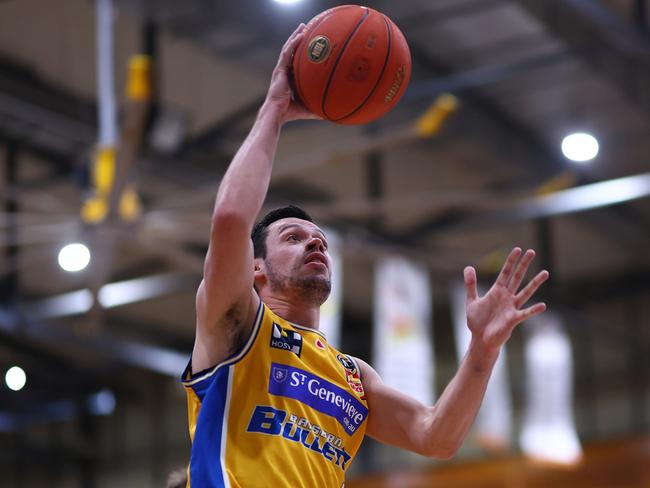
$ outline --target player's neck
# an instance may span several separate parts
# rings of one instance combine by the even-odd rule
[[[307,304],[287,297],[277,296],[270,294],[264,294],[261,298],[264,303],[277,315],[288,321],[305,327],[309,327],[318,330],[319,326],[320,310],[320,306],[313,304]]]

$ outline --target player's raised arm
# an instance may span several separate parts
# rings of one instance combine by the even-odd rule
[[[252,318],[259,300],[253,289],[253,251],[250,235],[255,219],[261,208],[267,192],[281,127],[286,121],[312,117],[304,108],[293,100],[289,79],[289,71],[293,51],[302,38],[305,26],[301,24],[283,46],[278,62],[273,72],[267,96],[249,134],[230,164],[219,187],[213,213],[209,247],[205,261],[203,278],[196,296],[197,328],[191,369],[196,372],[214,365],[229,355],[252,325]]]
[[[528,267],[534,256],[534,251],[530,250],[522,255],[521,249],[515,247],[508,257],[495,283],[483,297],[478,297],[475,270],[468,266],[463,273],[467,294],[467,320],[472,337],[469,348],[456,374],[434,406],[426,406],[384,384],[377,373],[366,363],[360,362],[363,384],[367,397],[370,413],[368,420],[367,434],[380,441],[435,458],[449,458],[457,451],[465,437],[479,409],[493,368],[502,346],[506,343],[515,327],[525,320],[545,310],[545,305],[541,302],[524,309],[525,304],[548,277],[548,271],[540,271],[522,290],[518,291]]]

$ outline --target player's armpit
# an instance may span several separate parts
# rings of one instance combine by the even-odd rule
[[[237,301],[213,324],[201,324],[201,314],[197,312],[197,321],[195,342],[192,355],[192,374],[212,367],[229,357],[241,348],[248,339],[252,331],[260,303],[259,297],[252,287],[241,299]],[[197,293],[197,311],[207,307],[201,304],[208,299],[205,290],[205,282],[202,282]]]

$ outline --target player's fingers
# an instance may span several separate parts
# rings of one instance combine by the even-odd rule
[[[495,284],[500,285],[505,287],[507,284],[512,273],[513,268],[520,256],[522,251],[520,247],[515,247],[510,253],[507,258],[497,278]]]
[[[515,304],[517,308],[522,307],[533,295],[541,285],[547,280],[549,276],[549,272],[545,270],[541,270],[515,297]]]
[[[298,26],[294,31],[289,37],[285,43],[283,47],[283,48],[286,47],[291,44],[296,37],[302,32],[303,32],[306,27],[307,26],[303,23],[302,23],[298,25]]]
[[[515,315],[515,324],[518,324],[532,317],[541,313],[546,310],[546,303],[541,302],[522,310],[518,310]]]
[[[282,49],[280,57],[278,61],[278,66],[287,67],[290,61],[295,48],[304,36],[304,32],[306,27],[304,23],[301,23],[295,31],[291,35],[287,40],[284,45]]]
[[[477,283],[476,272],[474,268],[468,265],[464,270],[464,281],[465,287],[467,292],[466,299],[468,303],[473,301],[477,299]]]
[[[531,262],[535,256],[535,251],[529,248],[523,255],[517,264],[513,271],[512,276],[508,284],[508,288],[511,292],[515,293],[518,289],[521,284]]]

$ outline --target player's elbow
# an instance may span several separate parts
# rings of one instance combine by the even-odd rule
[[[430,447],[427,452],[426,456],[438,460],[448,460],[454,457],[460,448],[459,444],[437,444]]]
[[[228,205],[221,205],[214,209],[212,220],[212,234],[222,235],[226,233],[239,233],[244,232],[247,236],[250,231],[251,225],[249,217],[245,215],[242,211],[234,206]]]

